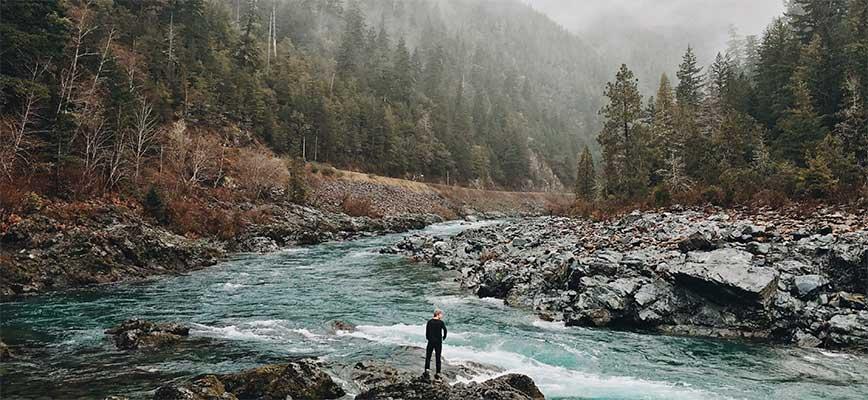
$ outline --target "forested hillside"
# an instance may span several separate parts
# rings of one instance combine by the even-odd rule
[[[559,190],[573,183],[585,200],[652,201],[659,204],[699,197],[722,203],[764,198],[843,198],[857,193],[864,184],[866,157],[865,98],[868,66],[865,0],[794,0],[787,15],[771,23],[763,37],[734,38],[712,66],[701,65],[690,48],[676,76],[661,78],[657,95],[646,99],[627,65],[607,88],[610,73],[592,47],[523,3],[466,0],[69,0],[1,2],[2,146],[0,164],[4,187],[71,198],[118,193],[141,195],[150,188],[177,197],[205,188],[245,188],[254,198],[288,179],[298,159],[391,176],[488,188]],[[652,59],[632,68],[673,70]]]
[[[661,205],[692,200],[708,201],[719,204],[741,203],[778,204],[789,199],[847,199],[866,195],[865,186],[868,175],[868,116],[865,95],[868,91],[868,3],[864,0],[793,0],[786,15],[772,22],[758,43],[752,40],[735,41],[728,52],[720,53],[714,63],[706,68],[698,64],[692,49],[688,49],[674,79],[662,75],[656,95],[644,100],[632,70],[624,64],[606,88],[607,105],[600,111],[605,120],[598,139],[603,152],[597,181],[590,162],[580,163],[576,192],[586,200],[643,201]]]
[[[2,104],[4,120],[3,140],[14,143],[0,154],[6,180],[39,181],[55,194],[114,191],[143,180],[140,176],[156,168],[163,172],[169,154],[188,161],[200,150],[203,162],[185,166],[188,180],[221,184],[223,166],[213,158],[244,142],[262,143],[282,155],[392,176],[487,187],[558,190],[573,180],[575,161],[581,143],[592,143],[598,124],[599,93],[603,79],[593,55],[579,39],[524,5],[456,0],[441,1],[341,0],[71,0],[52,2],[3,2]],[[177,154],[188,141],[191,155]]]

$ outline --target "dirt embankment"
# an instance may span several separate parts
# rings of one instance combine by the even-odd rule
[[[482,190],[412,181],[347,171],[334,171],[327,176],[323,174],[313,174],[311,180],[312,191],[311,202],[315,207],[326,210],[345,212],[358,203],[367,204],[374,215],[424,214],[430,213],[439,215],[446,219],[475,215],[546,215],[551,205],[570,201],[572,196],[568,194],[533,192],[514,192]]]

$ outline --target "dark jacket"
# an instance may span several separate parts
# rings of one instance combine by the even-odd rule
[[[426,331],[426,338],[429,342],[434,343],[440,343],[446,338],[447,334],[447,329],[445,323],[441,320],[436,319],[432,319],[427,322]]]

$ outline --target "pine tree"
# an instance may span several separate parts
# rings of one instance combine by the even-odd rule
[[[859,166],[868,172],[868,112],[866,112],[865,103],[860,91],[860,83],[857,75],[851,75],[844,84],[845,100],[839,115],[840,121],[835,128],[835,132],[843,144],[843,147],[852,151]]]
[[[414,86],[413,68],[409,52],[406,45],[405,39],[401,37],[394,52],[392,62],[393,68],[391,74],[392,79],[391,98],[396,101],[406,103],[410,101]]]
[[[360,73],[364,58],[364,51],[366,47],[366,32],[367,30],[364,17],[356,0],[351,0],[344,15],[345,28],[341,38],[341,43],[336,58],[338,75],[339,74],[343,77],[347,77]]]
[[[579,158],[577,167],[576,180],[574,192],[577,199],[588,201],[593,199],[595,191],[595,180],[596,176],[593,159],[589,148],[586,144]]]
[[[752,115],[760,121],[766,124],[767,128],[774,128],[781,117],[790,106],[793,98],[791,85],[784,84],[791,81],[799,59],[799,44],[792,31],[783,19],[775,19],[765,32],[760,49],[759,63],[757,67],[756,82],[756,95],[755,104]],[[773,135],[778,132],[772,129]],[[774,135],[770,138],[774,140]]]
[[[241,40],[235,54],[236,61],[241,67],[250,71],[258,71],[262,65],[262,59],[261,50],[257,38],[259,32],[260,26],[257,4],[256,0],[250,0],[248,6],[244,19],[245,23]]]
[[[692,48],[689,45],[676,75],[679,81],[676,91],[676,97],[680,106],[687,109],[694,109],[698,107],[703,97],[702,90],[702,83],[703,79],[702,72],[702,68],[698,66],[697,60]]]
[[[641,124],[642,112],[642,97],[638,89],[638,83],[633,73],[626,65],[622,65],[617,73],[615,82],[607,82],[605,94],[609,101],[600,111],[605,120],[602,130],[598,138],[603,150],[603,178],[606,182],[607,194],[626,199],[638,198],[647,188],[647,174],[644,170],[640,153],[641,147],[640,142],[644,128]]]
[[[777,138],[775,147],[782,158],[792,161],[801,166],[806,165],[807,150],[814,148],[817,142],[825,136],[827,130],[822,126],[821,118],[817,115],[813,106],[808,87],[803,77],[804,73],[795,73],[790,84],[794,98],[792,107],[788,109],[779,124],[780,132]]]

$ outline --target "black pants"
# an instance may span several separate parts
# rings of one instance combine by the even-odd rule
[[[436,373],[440,374],[441,370],[441,360],[442,346],[442,342],[433,342],[429,341],[427,345],[426,354],[425,369],[426,371],[430,369],[430,363],[431,359],[432,351],[436,352]]]

